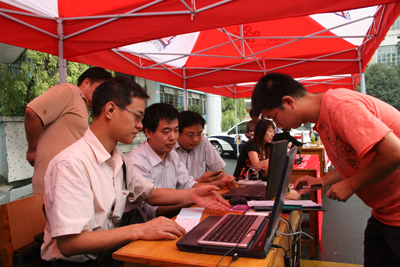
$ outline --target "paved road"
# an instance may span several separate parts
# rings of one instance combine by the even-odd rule
[[[323,199],[323,204],[326,211],[324,214],[322,237],[322,252],[317,251],[315,260],[319,260],[333,262],[359,264],[363,264],[363,236],[365,227],[368,219],[371,215],[370,208],[365,205],[358,197],[354,195],[345,203],[334,201],[325,197]],[[233,174],[237,161],[236,156],[226,155],[222,156],[227,165],[225,168],[227,174]],[[308,247],[302,247],[302,258],[309,259]]]

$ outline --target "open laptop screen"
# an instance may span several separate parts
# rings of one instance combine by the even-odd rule
[[[282,141],[272,142],[270,147],[269,160],[268,175],[266,193],[266,199],[269,200],[275,197],[277,193],[279,183],[281,179],[282,173],[284,167],[285,157],[287,153],[288,141],[286,140],[280,140]]]
[[[267,237],[271,237],[271,233],[272,235],[274,230],[275,231],[279,224],[279,217],[282,211],[288,187],[292,172],[297,150],[297,146],[293,146],[285,158],[284,168],[287,170],[283,170],[281,173],[282,176],[280,180],[279,186],[278,188],[280,189],[277,193],[273,209],[271,213],[270,218],[269,226],[267,232]]]

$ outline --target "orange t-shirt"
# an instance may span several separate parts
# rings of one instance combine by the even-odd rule
[[[318,132],[326,150],[328,156],[337,170],[344,179],[350,178],[356,173],[365,168],[372,160],[376,154],[371,148],[385,137],[389,132],[393,132],[396,136],[400,137],[400,112],[390,105],[376,98],[357,92],[345,89],[328,90],[324,95],[322,101],[320,115],[318,123],[314,126],[314,130]],[[362,189],[356,193],[365,204],[372,208],[372,213],[375,218],[385,224],[395,226],[400,226],[400,169],[382,181]]]
[[[32,180],[33,193],[43,192],[44,188],[44,177],[48,164],[58,153],[78,140],[84,135],[88,127],[88,109],[84,95],[80,88],[72,84],[60,84],[50,88],[40,96],[31,101],[28,105],[41,119],[44,126],[37,145],[35,158],[34,173]]]

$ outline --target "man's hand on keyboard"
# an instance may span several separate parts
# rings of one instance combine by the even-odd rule
[[[184,228],[174,221],[165,217],[161,216],[144,223],[140,224],[134,224],[127,227],[135,228],[133,233],[137,235],[133,240],[141,239],[144,240],[170,239],[175,239],[187,233]]]

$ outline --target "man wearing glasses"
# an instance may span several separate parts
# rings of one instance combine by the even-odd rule
[[[213,186],[204,186],[192,189],[179,191],[163,188],[157,188],[142,177],[129,162],[128,158],[116,148],[118,142],[131,144],[142,126],[141,120],[148,94],[136,83],[125,77],[118,76],[98,86],[93,95],[93,121],[83,137],[57,155],[50,163],[45,176],[45,203],[47,222],[44,233],[44,243],[41,248],[42,258],[47,261],[58,261],[53,266],[91,266],[101,252],[112,249],[136,240],[176,239],[185,234],[185,230],[174,221],[161,217],[145,223],[141,223],[115,228],[125,209],[126,202],[145,201],[154,205],[167,205],[196,202],[198,205],[215,210],[227,210],[229,205],[216,191],[220,188]]]
[[[164,103],[156,103],[146,108],[143,120],[143,128],[147,138],[140,146],[131,152],[128,156],[136,170],[148,181],[152,183],[158,188],[186,189],[199,187],[203,185],[214,185],[221,188],[234,186],[234,177],[230,175],[209,183],[198,183],[188,172],[185,165],[179,158],[178,154],[173,150],[178,139],[179,127],[178,119],[179,113],[172,105]],[[163,206],[157,207],[148,205],[147,203],[143,202],[140,207],[148,217],[147,219],[152,219],[159,216],[165,216],[171,218],[179,213],[182,207],[188,207],[194,203],[189,203],[171,206]]]
[[[189,174],[194,177],[201,177],[195,180],[200,183],[206,183],[218,180],[226,175],[224,168],[226,164],[203,133],[205,122],[204,118],[199,113],[191,111],[182,111],[179,115],[179,137],[174,149],[179,155],[180,159],[185,165]]]

